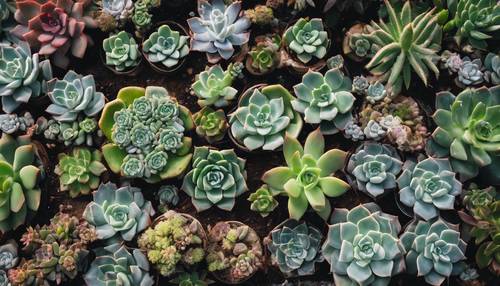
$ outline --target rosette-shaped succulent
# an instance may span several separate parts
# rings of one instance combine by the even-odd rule
[[[486,70],[484,73],[485,77],[486,80],[492,84],[496,85],[500,85],[500,55],[491,53],[487,53],[489,54],[485,57],[484,64],[484,66]]]
[[[172,68],[178,65],[182,60],[182,59],[188,55],[189,51],[188,41],[189,37],[184,35],[181,35],[179,31],[172,30],[169,25],[162,25],[143,42],[143,51],[148,60],[152,63],[160,63],[167,68]]]
[[[455,196],[460,195],[462,190],[462,184],[455,178],[455,174],[452,170],[450,163],[448,159],[442,159],[428,158],[417,163],[411,160],[406,161],[402,172],[397,181],[400,190],[399,197],[402,203],[407,206],[413,208],[413,211],[417,216],[427,220],[437,217],[439,214],[438,210],[448,210],[454,208]]]
[[[14,267],[17,266],[18,263],[20,259],[18,256],[18,247],[17,243],[13,240],[9,240],[4,244],[0,246],[0,270],[4,270],[5,271]]]
[[[231,128],[231,133],[235,140],[251,151],[261,148],[264,150],[275,150],[283,145],[285,134],[287,134],[291,137],[296,138],[299,134],[302,128],[303,124],[301,116],[294,110],[291,103],[295,98],[281,85],[264,86],[262,89],[257,88],[251,89],[242,96],[239,101],[238,107],[235,112],[229,115],[229,121]]]
[[[37,48],[40,55],[52,56],[53,64],[62,68],[66,68],[70,62],[67,56],[69,50],[74,57],[83,58],[87,47],[92,44],[91,38],[84,33],[85,28],[92,28],[96,26],[96,23],[90,15],[84,15],[92,1],[84,0],[22,0],[16,2],[17,6],[17,10],[15,14],[15,18],[18,24],[12,31],[12,33],[22,39],[26,40],[32,48]]]
[[[133,249],[131,254],[125,245],[113,244],[96,250],[96,258],[91,264],[89,269],[83,277],[87,285],[91,285],[102,286],[111,284],[122,285],[131,285],[150,286],[154,285],[154,281],[149,272],[150,268],[149,263],[145,255],[138,249]]]
[[[205,106],[198,112],[193,115],[193,119],[196,126],[196,132],[199,136],[203,137],[210,143],[214,143],[222,140],[225,136],[226,132],[229,127],[224,110],[220,109],[216,111],[207,106]]]
[[[295,24],[287,29],[283,36],[283,40],[287,48],[294,53],[294,54],[302,63],[307,64],[313,59],[313,57],[319,60],[323,59],[326,55],[330,44],[330,40],[328,37],[328,33],[325,31],[322,19],[318,18],[314,18],[309,21],[301,17]]]
[[[118,188],[115,184],[109,183],[100,185],[97,191],[93,193],[93,201],[88,204],[83,212],[83,216],[90,224],[95,226],[98,239],[115,239],[129,241],[133,239],[135,235],[148,227],[151,223],[151,217],[155,212],[150,201],[146,201],[139,188],[127,186]]]
[[[378,205],[370,202],[356,207],[350,210],[346,209],[335,209],[332,215],[327,238],[322,248],[323,255],[330,264],[334,279],[336,285],[388,285],[392,276],[399,274],[404,270],[404,249],[398,239],[398,234],[401,228],[397,217],[382,212]]]
[[[248,197],[248,201],[252,202],[251,203],[250,210],[260,213],[261,216],[264,217],[268,216],[278,205],[278,201],[274,197],[273,193],[269,189],[267,185],[263,185]]]
[[[323,262],[323,258],[320,251],[321,243],[323,236],[321,232],[316,228],[304,222],[302,223],[292,219],[288,219],[270,233],[270,237],[266,239],[267,247],[271,253],[271,263],[278,266],[281,272],[286,275],[295,274],[301,276],[314,274],[316,262]]]
[[[465,259],[465,252],[467,244],[460,238],[460,233],[457,225],[450,224],[440,218],[432,222],[428,222],[417,220],[408,225],[405,230],[400,239],[406,251],[406,272],[424,277],[425,281],[430,284],[436,286],[440,285],[451,275],[457,275],[464,270],[464,266],[460,261]]]
[[[220,151],[206,147],[196,147],[194,151],[192,169],[184,178],[182,188],[191,198],[193,204],[198,212],[208,209],[214,205],[224,210],[231,211],[235,203],[235,198],[247,191],[246,179],[245,160],[238,157],[232,149]]]
[[[36,53],[32,54],[29,45],[25,42],[20,41],[13,43],[6,42],[0,43],[0,96],[2,100],[2,108],[4,112],[11,113],[22,103],[26,103],[33,97],[37,97],[46,91],[46,80],[52,79],[52,70],[49,60],[39,61],[39,55]]]
[[[60,122],[71,122],[76,120],[78,115],[82,113],[90,117],[97,115],[103,108],[105,103],[105,98],[103,92],[97,92],[93,75],[83,76],[72,71],[68,71],[62,80],[56,78],[48,82],[48,95],[52,102],[46,110],[49,113],[53,115],[54,119]]]
[[[275,69],[280,63],[279,46],[280,39],[275,37],[272,38],[264,36],[260,36],[255,39],[256,43],[256,47],[255,45],[248,54],[246,66],[249,71],[256,74],[265,74]]]
[[[475,177],[478,173],[480,167],[489,167],[495,175],[500,169],[500,157],[498,153],[500,149],[500,138],[498,134],[500,127],[500,86],[496,86],[489,89],[485,87],[474,89],[466,89],[456,96],[449,92],[441,92],[436,95],[436,111],[432,117],[438,126],[432,134],[432,140],[428,141],[426,148],[427,153],[432,156],[443,157],[449,157],[454,171],[460,174],[460,179],[465,180]]]
[[[346,138],[356,141],[362,140],[364,139],[364,135],[363,131],[360,126],[353,122],[354,121],[350,121],[346,124],[344,132]]]
[[[322,217],[325,219],[330,215],[331,209],[330,203],[327,197],[336,197],[341,195],[349,189],[349,185],[342,180],[333,176],[335,172],[343,168],[346,159],[347,153],[343,151],[336,149],[329,150],[325,153],[325,143],[324,138],[319,129],[309,134],[303,148],[298,140],[287,135],[283,147],[283,153],[287,166],[276,167],[264,173],[262,179],[269,187],[274,192],[284,193],[288,198],[288,208],[290,217],[299,220],[306,211],[309,205]]]
[[[389,17],[389,23],[385,23],[382,19],[379,23],[372,22],[370,25],[372,32],[364,37],[373,43],[377,43],[381,47],[375,54],[366,66],[373,75],[380,76],[382,81],[387,82],[392,87],[395,94],[399,93],[404,83],[405,87],[409,88],[413,70],[426,86],[428,82],[428,69],[435,73],[436,77],[439,75],[439,70],[435,63],[439,57],[437,53],[441,48],[442,28],[437,22],[437,17],[432,9],[413,18],[411,8],[411,2],[406,2],[400,12],[396,12],[389,0],[384,0]]]
[[[150,28],[152,21],[152,15],[149,11],[150,8],[146,2],[147,1],[141,0],[137,0],[134,5],[134,12],[132,16],[132,22],[134,23],[136,30],[136,34],[141,35],[145,31]]]
[[[105,54],[105,58],[106,64],[114,68],[115,70],[120,72],[125,71],[137,66],[139,64],[140,56],[138,45],[135,40],[133,36],[125,31],[120,31],[120,32],[107,38],[103,40],[103,47]]]
[[[3,132],[0,142],[0,230],[4,232],[15,229],[24,223],[29,211],[36,212],[40,204],[41,191],[39,187],[39,182],[43,174],[43,172],[36,148],[31,142],[29,136],[21,136],[16,138]]]
[[[229,105],[229,102],[234,99],[238,92],[239,91],[231,86],[234,80],[239,74],[235,64],[230,64],[225,72],[220,65],[215,65],[196,75],[196,80],[191,87],[194,93],[198,98],[198,103],[201,107],[213,105],[216,107],[223,107]]]
[[[363,131],[366,137],[366,138],[371,139],[376,141],[381,139],[386,135],[386,131],[378,122],[374,120],[370,120],[367,124]]]
[[[213,63],[218,61],[222,58],[227,60],[232,56],[235,51],[235,46],[240,46],[244,45],[248,42],[250,34],[248,30],[251,24],[250,20],[246,17],[241,15],[241,1],[235,1],[228,5],[224,4],[224,0],[202,0],[198,2],[198,13],[201,17],[194,17],[187,20],[189,26],[191,31],[191,50],[195,51],[206,52],[209,62]]]
[[[366,91],[366,100],[373,104],[374,103],[382,100],[387,96],[387,92],[384,85],[379,82],[377,82],[373,84],[370,84]]]
[[[354,176],[356,183],[358,189],[369,194],[370,196],[375,197],[381,195],[386,191],[396,187],[396,176],[400,173],[403,164],[400,157],[397,152],[392,146],[378,143],[365,143],[364,145],[360,146],[350,158],[347,167],[347,172],[353,176]]]
[[[0,128],[1,132],[9,134],[13,134],[19,131],[26,131],[34,125],[34,120],[32,116],[29,112],[26,112],[22,115],[18,115],[14,113],[12,114],[0,114]]]
[[[304,119],[306,123],[316,124],[320,124],[321,131],[326,134],[333,134],[340,130],[344,130],[347,123],[353,120],[351,112],[355,98],[351,93],[352,85],[351,79],[347,77],[338,69],[332,69],[326,72],[324,76],[318,72],[310,71],[305,74],[302,79],[302,83],[295,85],[294,89],[297,99],[292,100],[292,105],[295,110],[305,115]]]
[[[173,185],[162,185],[159,189],[155,196],[159,204],[158,205],[158,209],[161,213],[165,213],[166,212],[172,207],[176,206],[179,202],[180,198],[178,193],[179,191],[177,187]]]
[[[134,2],[131,0],[103,0],[100,2],[101,8],[101,12],[112,16],[115,20],[120,21],[124,21],[128,19],[132,15],[134,8]]]
[[[458,86],[466,86],[477,85],[483,82],[484,78],[482,64],[481,59],[475,59],[471,60],[467,57],[464,57],[462,65],[458,71],[458,76],[456,80]]]

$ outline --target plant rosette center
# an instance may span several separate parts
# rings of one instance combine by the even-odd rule
[[[205,190],[208,200],[215,204],[223,199],[224,193],[234,187],[235,181],[233,177],[230,173],[225,167],[216,165],[207,165],[201,171],[201,175],[198,177],[197,184],[198,189]]]
[[[308,167],[306,167],[299,173],[297,178],[299,183],[307,190],[309,190],[315,187],[319,182],[319,181],[321,170],[320,168]]]
[[[318,88],[314,89],[312,93],[313,97],[312,102],[311,100],[311,105],[319,107],[326,107],[336,103],[336,96],[335,94],[327,84],[323,84]]]
[[[471,128],[468,130],[471,130],[475,138],[479,141],[484,141],[488,142],[493,140],[495,134],[494,129],[491,123],[483,120],[478,120],[480,121],[472,121],[471,124]]]
[[[129,206],[127,205],[114,204],[106,205],[107,203],[107,202],[103,205],[104,213],[106,220],[114,229],[118,231],[130,229],[135,222],[136,224],[135,220],[129,219],[128,215],[129,211]]]
[[[45,13],[39,16],[42,24],[42,29],[47,32],[53,33],[57,33],[62,29],[62,25],[60,16],[63,16],[55,13]],[[63,14],[62,10],[60,13]]]
[[[353,256],[355,260],[355,263],[362,267],[365,267],[370,264],[372,260],[379,260],[384,258],[385,254],[383,247],[378,243],[375,242],[371,236],[367,235],[359,234],[354,238],[353,245]]]
[[[296,260],[301,262],[306,258],[307,254],[307,253],[306,249],[309,248],[309,244],[308,246],[309,241],[304,238],[301,238],[295,234],[288,242],[288,243],[281,245],[280,246],[282,252],[286,253],[288,259]]]
[[[448,183],[441,180],[440,176],[433,174],[427,171],[419,180],[415,178],[412,180],[411,184],[417,184],[415,194],[416,198],[423,201],[427,203],[433,203],[434,199],[448,194],[451,187]]]

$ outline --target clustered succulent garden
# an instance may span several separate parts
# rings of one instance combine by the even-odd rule
[[[153,32],[143,43],[143,51],[147,59],[152,63],[161,63],[166,68],[173,68],[179,65],[184,58],[188,55],[189,51],[188,41],[189,37],[181,34],[180,31],[172,30],[170,26],[165,24],[159,27],[157,31]]]
[[[202,107],[208,106],[223,107],[228,105],[235,97],[238,92],[238,90],[232,87],[233,82],[241,73],[241,63],[236,63],[234,64],[230,64],[225,71],[224,71],[220,65],[215,65],[196,75],[196,79],[191,87],[194,93],[198,98],[198,104]]]
[[[304,64],[310,63],[313,59],[322,60],[327,54],[330,43],[329,35],[325,29],[322,19],[316,18],[308,20],[301,18],[286,30],[283,36],[283,40],[286,46],[298,59],[298,60]]]
[[[98,124],[96,119],[91,117],[87,117],[80,115],[74,122],[59,122],[54,119],[47,120],[44,116],[37,118],[35,133],[38,134],[43,134],[44,137],[49,140],[64,143],[65,146],[76,146],[85,145],[90,147],[99,144],[102,140],[103,135],[102,131],[98,128]]]
[[[103,48],[105,55],[105,63],[119,72],[124,72],[132,69],[139,64],[141,55],[137,43],[133,36],[125,31],[121,31],[115,35],[111,35],[107,38],[103,40]],[[127,1],[132,2],[131,0]]]
[[[19,131],[24,132],[31,128],[34,124],[34,120],[32,116],[29,112],[26,112],[21,116],[14,113],[12,114],[0,114],[0,130],[4,133],[9,134],[13,134]]]
[[[278,205],[278,201],[274,197],[274,195],[271,190],[269,190],[268,186],[264,184],[253,193],[249,195],[248,201],[252,202],[251,203],[250,210],[257,212],[263,217],[268,216]]]
[[[207,140],[207,142],[212,143],[220,142],[225,136],[226,132],[229,127],[224,110],[220,109],[214,110],[208,106],[205,106],[199,111],[193,115],[194,124],[196,125],[196,133]]]

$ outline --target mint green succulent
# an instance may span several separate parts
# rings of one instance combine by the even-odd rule
[[[278,201],[274,197],[273,193],[269,190],[268,186],[264,184],[253,193],[249,195],[248,199],[251,203],[250,210],[257,212],[263,217],[267,217],[278,205]]]
[[[404,249],[398,238],[401,227],[397,216],[390,215],[382,212],[379,206],[373,203],[366,203],[358,206],[350,210],[346,209],[335,209],[332,214],[326,241],[322,247],[322,253],[328,262],[336,285],[389,285],[392,276],[402,273],[405,267],[404,262]]]
[[[239,76],[240,72],[238,68],[239,64],[230,64],[225,72],[220,65],[215,65],[196,75],[196,80],[191,87],[194,93],[198,98],[198,105],[202,107],[207,106],[223,107],[228,105],[235,97],[238,92],[236,89],[231,86],[235,78]]]
[[[417,276],[424,276],[425,281],[430,284],[436,286],[440,285],[451,275],[457,275],[465,269],[464,264],[460,262],[466,259],[465,254],[467,244],[461,239],[458,225],[453,225],[440,218],[432,222],[418,221],[414,221],[409,225],[406,228],[400,239],[406,251],[406,271],[411,274],[417,274]]]
[[[484,66],[486,70],[484,73],[484,75],[488,82],[495,85],[499,85],[500,83],[500,55],[491,53],[488,53],[484,61]]]
[[[107,38],[103,40],[103,48],[105,53],[105,57],[106,65],[113,67],[117,71],[121,72],[129,70],[137,66],[139,63],[141,55],[137,44],[133,36],[125,31],[120,31],[120,32]]]
[[[283,36],[283,40],[287,48],[294,53],[301,62],[305,64],[309,63],[314,58],[321,60],[326,56],[330,44],[330,40],[327,32],[324,27],[322,19],[318,18],[307,20],[304,18],[300,18],[295,24],[286,30]]]
[[[293,110],[292,103],[295,99],[282,85],[271,85],[260,89],[256,88],[244,94],[240,99],[237,110],[229,115],[229,121],[231,128],[231,133],[235,139],[251,151],[261,148],[264,150],[275,150],[283,145],[285,134],[296,139],[302,129],[303,123],[302,119],[299,113]]]
[[[150,35],[148,39],[143,42],[143,50],[148,60],[153,63],[160,63],[167,68],[171,68],[179,64],[180,61],[188,55],[189,51],[189,47],[188,42],[189,38],[188,36],[180,35],[180,32],[173,30],[167,25],[163,25],[158,28],[159,29]]]
[[[352,110],[355,99],[351,92],[352,88],[352,81],[338,69],[332,69],[326,72],[324,76],[320,72],[308,71],[303,77],[301,83],[294,86],[294,90],[297,98],[292,101],[292,105],[295,110],[305,115],[304,119],[306,123],[316,124],[320,124],[321,131],[325,134],[332,134],[336,133],[340,130],[344,130],[348,122],[352,121]]]

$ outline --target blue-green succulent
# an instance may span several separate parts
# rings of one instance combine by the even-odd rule
[[[285,31],[283,36],[283,40],[287,48],[294,53],[294,54],[302,63],[307,64],[314,58],[321,60],[326,56],[330,42],[327,31],[325,30],[322,19],[318,18],[315,18],[308,20],[304,18],[300,18],[299,20]]]
[[[235,97],[238,92],[236,89],[231,86],[236,77],[240,75],[241,71],[240,67],[241,63],[237,63],[235,64],[230,64],[226,70],[224,71],[220,65],[215,65],[196,75],[196,80],[191,87],[194,93],[198,98],[198,103],[201,107],[208,106],[223,107],[228,105]]]

